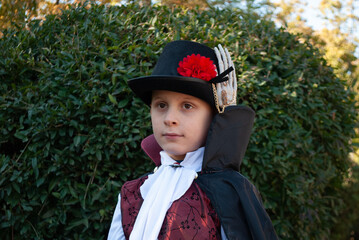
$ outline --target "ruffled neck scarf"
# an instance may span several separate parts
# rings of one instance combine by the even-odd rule
[[[204,146],[195,151],[187,153],[183,161],[179,163],[174,160],[164,151],[160,152],[161,158],[161,165],[156,172],[148,177],[148,178],[140,188],[141,195],[144,200],[135,222],[133,229],[130,236],[130,240],[137,240],[141,239],[152,240],[156,240],[158,236],[168,209],[171,207],[172,203],[181,197],[189,188],[196,177],[202,166],[204,150]]]

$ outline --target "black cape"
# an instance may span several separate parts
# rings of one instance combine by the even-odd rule
[[[208,132],[205,149],[202,170],[198,177],[195,181],[207,195],[215,209],[228,240],[251,240],[278,239],[270,219],[263,206],[259,193],[252,183],[239,173],[239,168],[245,153],[249,140],[254,120],[255,112],[251,109],[244,106],[229,106],[223,113],[215,115]],[[155,141],[153,136],[149,136],[151,140],[144,144],[146,138],[142,144],[142,149],[153,159],[157,166],[160,165],[159,152],[161,149]]]

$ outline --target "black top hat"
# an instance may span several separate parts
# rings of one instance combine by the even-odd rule
[[[167,90],[187,94],[200,98],[208,103],[215,109],[215,101],[213,93],[212,83],[217,83],[227,80],[225,76],[231,69],[228,70],[218,76],[217,72],[218,66],[218,61],[214,50],[204,45],[194,42],[181,40],[168,43],[165,47],[152,73],[152,75],[128,80],[129,86],[135,94],[141,98],[146,104],[150,105],[153,90]],[[188,68],[193,68],[193,69],[188,72]]]

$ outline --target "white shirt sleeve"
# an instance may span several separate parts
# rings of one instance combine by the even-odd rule
[[[122,224],[121,207],[121,197],[119,193],[118,197],[118,201],[113,217],[111,225],[108,236],[107,240],[125,240],[125,236],[123,230]]]
[[[221,225],[221,236],[222,240],[228,240],[228,239],[225,234],[223,227]]]

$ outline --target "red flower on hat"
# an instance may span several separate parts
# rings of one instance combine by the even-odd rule
[[[198,78],[203,80],[208,81],[212,79],[217,76],[216,67],[212,60],[209,58],[202,56],[199,54],[196,55],[194,54],[190,55],[189,55],[179,62],[179,66],[177,69],[178,73],[183,76],[190,77]]]

